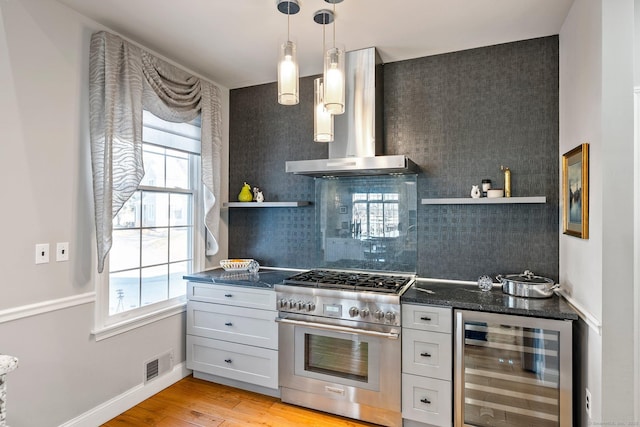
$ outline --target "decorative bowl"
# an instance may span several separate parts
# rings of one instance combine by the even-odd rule
[[[250,265],[255,260],[251,259],[226,259],[220,261],[220,266],[226,271],[235,271],[248,270]]]
[[[487,192],[487,197],[490,198],[497,198],[504,197],[504,193],[503,189],[488,189]]]

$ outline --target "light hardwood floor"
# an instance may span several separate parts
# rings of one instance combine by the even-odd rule
[[[201,380],[189,376],[176,383],[106,423],[103,427],[142,426],[174,427],[216,426],[227,427],[254,426],[287,427],[307,426],[322,427],[373,427],[373,424],[365,423],[283,403],[279,399]]]

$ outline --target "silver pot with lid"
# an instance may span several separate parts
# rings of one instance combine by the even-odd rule
[[[502,283],[502,289],[505,294],[519,297],[532,298],[548,298],[552,296],[555,289],[559,288],[559,284],[555,284],[552,279],[534,275],[531,271],[527,270],[523,273],[503,276],[499,275],[495,278]]]

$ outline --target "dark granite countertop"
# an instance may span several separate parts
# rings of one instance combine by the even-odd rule
[[[478,311],[556,319],[578,320],[578,314],[561,296],[555,295],[549,298],[528,298],[516,297],[504,294],[501,287],[497,285],[489,292],[481,292],[475,284],[455,283],[417,279],[416,283],[401,296],[401,303],[445,306],[454,308]],[[183,276],[185,280],[196,282],[273,289],[275,285],[302,270],[267,268],[261,267],[258,273],[250,273],[246,271],[226,271],[221,268],[216,268]],[[427,292],[416,288],[427,290]]]
[[[221,268],[215,268],[213,269],[204,271],[183,276],[183,279],[195,282],[230,285],[261,288],[273,288],[275,284],[282,282],[284,279],[294,275],[298,271],[262,268],[256,273],[250,273],[247,271],[226,271]]]
[[[549,298],[525,298],[511,296],[503,293],[501,286],[495,286],[490,292],[483,292],[474,284],[468,284],[441,282],[424,281],[418,279],[415,284],[404,293],[401,298],[402,303],[446,306],[454,308],[469,310],[555,319],[578,320],[578,314],[561,296],[555,295]],[[423,289],[431,292],[427,292],[415,288]]]

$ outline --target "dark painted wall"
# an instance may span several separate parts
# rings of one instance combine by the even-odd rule
[[[483,178],[490,178],[496,187],[503,185],[502,164],[512,169],[512,196],[546,196],[547,204],[502,205],[420,205],[418,209],[418,275],[428,277],[474,280],[481,274],[513,274],[529,269],[538,274],[558,280],[558,37],[548,37],[386,64],[384,68],[384,118],[385,154],[406,154],[422,168],[418,181],[418,199],[440,197],[469,197],[472,184],[479,184]],[[276,83],[232,90],[230,96],[230,198],[234,199],[244,181],[262,188],[267,201],[315,200],[313,178],[284,174],[285,161],[327,157],[327,147],[313,142],[313,77],[300,79],[300,105],[283,107],[276,102]],[[315,238],[315,211],[312,207],[298,208],[231,209],[229,216],[229,256],[255,258],[265,265],[312,268],[317,264]]]

